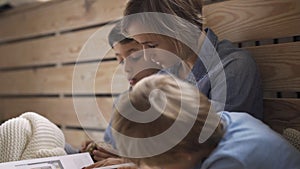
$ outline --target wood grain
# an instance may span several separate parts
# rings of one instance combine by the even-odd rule
[[[100,65],[98,63],[86,64],[81,64],[74,67],[74,65],[59,67],[53,67],[34,70],[11,71],[7,72],[1,72],[0,75],[1,86],[0,87],[0,95],[36,94],[97,94],[102,93],[106,94],[115,93],[121,93],[129,88],[128,81],[127,82],[126,77],[122,71],[122,67],[118,66],[117,61],[110,61],[106,62],[101,62]]]
[[[0,41],[4,41],[23,38],[30,37],[69,30],[83,27],[95,25],[108,22],[114,20],[121,17],[125,4],[126,0],[112,0],[108,1],[104,0],[78,0],[75,4],[73,0],[64,1],[53,3],[48,5],[42,6],[34,10],[30,10],[23,13],[17,13],[7,16],[0,17],[0,22],[1,26],[0,33]]]
[[[210,4],[215,3],[226,1],[227,0],[202,0],[202,4],[206,5]]]
[[[269,45],[255,47],[251,47],[245,48],[252,53],[259,67],[262,77],[263,83],[263,87],[264,91],[292,91],[296,92],[300,91],[300,49],[300,42],[294,42],[290,43]]]
[[[292,128],[296,129],[300,131],[300,99],[264,99],[264,121],[268,124],[276,131],[280,133],[282,133],[285,128]]]
[[[28,41],[4,45],[0,45],[0,68],[6,68],[45,65],[63,63],[73,62],[80,61],[87,61],[105,58],[113,58],[114,55],[109,46],[107,36],[112,26],[113,25],[81,31],[74,32],[57,36],[50,37]],[[80,56],[80,51],[84,51]],[[84,44],[86,44],[84,47],[88,49],[83,49]]]
[[[84,127],[103,129],[106,128],[107,124],[110,119],[112,110],[113,98],[109,97],[103,98],[96,98],[91,97],[87,98],[75,98],[75,102],[72,98],[0,98],[0,110],[3,120],[7,120],[11,118],[16,117],[20,115],[25,112],[36,112],[44,116],[54,123],[61,126]],[[76,102],[76,109],[73,107]],[[105,119],[102,118],[101,114],[103,115]]]
[[[233,0],[229,1],[207,5],[205,5],[203,9],[203,14],[206,19],[206,23],[205,26],[213,29],[220,39],[228,39],[234,42],[239,42],[251,40],[271,39],[283,37],[289,37],[293,36],[300,35],[300,1],[296,0],[270,0],[266,1],[256,0],[247,1],[241,0]]]

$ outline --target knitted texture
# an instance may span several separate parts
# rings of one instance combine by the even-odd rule
[[[11,119],[7,121],[0,126],[0,163],[4,162],[29,159],[46,157],[62,155],[65,155],[64,146],[65,142],[63,133],[57,126],[44,117],[32,112],[27,112],[16,118]]]
[[[290,143],[300,151],[300,131],[290,128],[288,128],[284,130],[283,135]]]

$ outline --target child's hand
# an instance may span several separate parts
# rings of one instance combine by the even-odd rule
[[[82,144],[82,149],[81,147],[80,152],[89,152],[94,161],[100,161],[109,158],[114,158],[118,157],[117,152],[112,146],[103,142],[99,142],[95,143],[94,141],[87,141]]]
[[[122,158],[107,158],[107,159],[100,161],[97,162],[91,165],[84,168],[85,169],[92,169],[97,167],[101,167],[114,165],[126,163]],[[120,169],[138,169],[138,167],[119,167],[121,168],[117,168]]]
[[[92,156],[95,161],[100,161],[104,160],[108,158],[116,158],[119,156],[111,152],[103,147],[100,146],[102,145],[96,145],[96,147],[92,152]]]
[[[94,141],[92,141],[88,140],[90,141],[86,141],[82,143],[80,151],[81,153],[86,152],[88,152],[87,148],[89,144],[93,142]]]

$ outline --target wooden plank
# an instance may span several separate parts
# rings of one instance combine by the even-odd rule
[[[46,3],[40,3],[26,4],[16,7],[14,7],[8,10],[4,10],[3,13],[2,11],[0,17],[4,17],[18,13],[25,12],[27,12],[29,10],[33,10],[38,7],[40,7],[44,5],[49,5],[51,3],[55,3],[55,1],[62,1],[60,0],[52,0],[54,1],[50,1]]]
[[[275,92],[264,91],[263,93],[263,97],[266,98],[277,98],[277,93]]]
[[[125,6],[126,0],[112,0],[108,1],[104,0],[78,0],[75,2],[71,0],[48,4],[47,6],[42,6],[33,10],[28,11],[24,13],[18,13],[0,18],[1,29],[0,32],[0,41],[4,41],[23,38],[30,37],[69,30],[83,27],[105,23],[116,19],[121,17],[123,10]]]
[[[20,115],[25,112],[36,112],[44,116],[54,123],[58,125],[65,126],[80,127],[81,126],[91,128],[106,128],[106,123],[108,123],[111,116],[113,99],[110,97],[100,98],[96,98],[96,104],[94,98],[89,97],[87,98],[74,98],[77,100],[73,102],[73,98],[0,98],[0,109],[3,120],[7,120],[11,118],[16,117]],[[105,121],[101,118],[101,114],[105,117]],[[75,112],[74,103],[76,103],[76,110]]]
[[[202,4],[206,5],[210,4],[215,3],[226,1],[227,0],[203,0]]]
[[[83,143],[88,140],[101,141],[103,141],[104,133],[104,132],[91,131],[77,130],[76,130],[67,129],[63,130],[63,134],[64,132],[66,142],[71,145],[75,148],[81,149],[80,148],[82,144]]]
[[[282,133],[285,128],[292,128],[296,129],[300,131],[300,99],[264,99],[264,121],[268,124],[276,131],[280,133]]]
[[[300,64],[300,42],[291,42],[293,43],[278,44],[245,48],[252,53],[259,67],[260,71],[262,75],[263,85],[263,89],[266,91],[289,91],[296,92],[300,91],[300,68],[299,70]]]
[[[23,8],[21,7],[25,7],[29,5],[30,6],[32,6],[44,3],[48,1],[49,0],[40,1],[42,0],[20,0],[22,1],[18,0],[9,0],[9,2],[8,2],[10,6],[12,6],[14,8],[18,9],[19,7]]]
[[[234,42],[239,42],[251,40],[271,39],[283,37],[288,37],[295,36],[300,34],[300,0],[270,0],[266,1],[256,0],[232,0],[219,3],[204,6],[203,10],[203,14],[206,19],[206,27],[212,28],[219,37],[221,39],[228,39]]]
[[[74,65],[59,67],[44,68],[35,70],[12,71],[0,73],[0,95],[5,95],[32,94],[98,94],[103,93],[107,94],[112,93],[119,93],[124,91],[129,88],[125,75],[121,69],[118,65],[117,61],[110,61],[106,62],[102,62],[99,66],[97,63],[86,64],[82,64],[78,65],[75,70]],[[112,83],[115,90],[112,91]],[[120,69],[116,72],[115,72],[118,67]]]
[[[63,63],[70,62],[75,62],[78,58],[78,61],[86,61],[105,58],[113,58],[114,55],[109,46],[107,36],[109,32],[113,25],[105,26],[105,27],[89,29],[89,30],[75,32],[61,35],[62,36],[56,36],[29,41],[22,42],[4,45],[0,45],[0,68],[20,67],[29,66],[33,66],[51,64]],[[81,53],[79,58],[79,54],[81,50],[86,51]],[[84,44],[87,49],[83,49]]]

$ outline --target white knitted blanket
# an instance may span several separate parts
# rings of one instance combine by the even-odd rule
[[[47,157],[54,156],[64,155],[66,154],[64,150],[65,141],[64,136],[61,130],[54,124],[47,119],[40,115],[36,113],[31,112],[27,112],[16,118],[11,119],[7,121],[0,126],[0,163],[4,162],[28,159]]]

